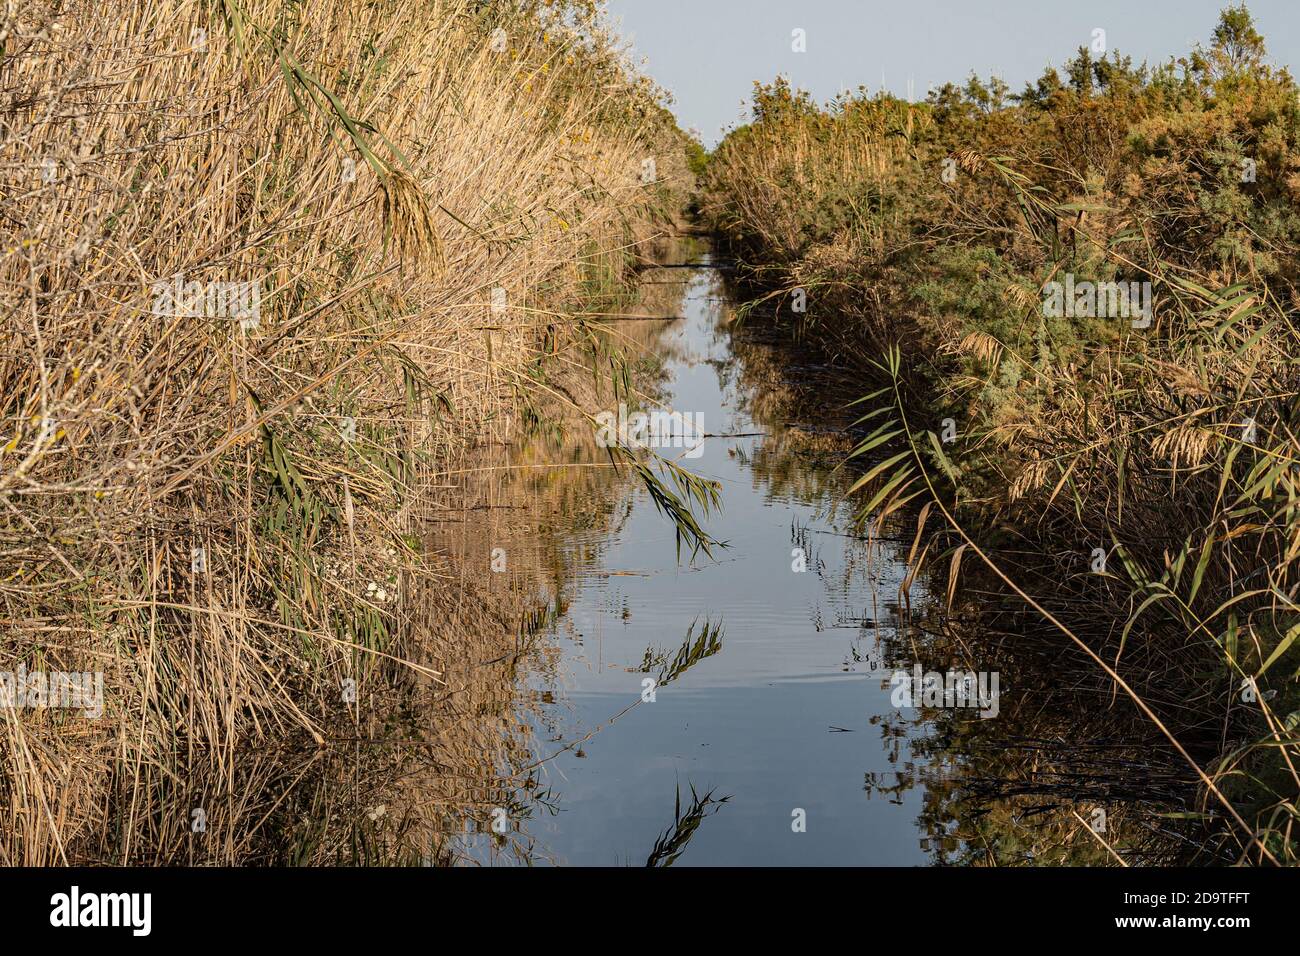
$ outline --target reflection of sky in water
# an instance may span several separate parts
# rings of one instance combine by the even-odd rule
[[[863,544],[843,535],[846,509],[833,525],[827,517],[848,482],[809,457],[785,465],[802,489],[813,469],[827,489],[817,502],[776,493],[750,465],[764,437],[710,437],[702,456],[682,461],[692,472],[721,481],[724,509],[705,522],[707,531],[730,546],[691,564],[678,562],[674,529],[641,492],[627,519],[599,550],[595,564],[577,568],[582,580],[553,639],[560,647],[557,704],[545,708],[536,736],[541,757],[597,730],[593,736],[547,763],[541,779],[559,813],[540,808],[523,826],[536,842],[538,858],[573,864],[644,863],[657,838],[672,824],[675,788],[732,797],[701,825],[677,864],[912,864],[926,862],[916,825],[923,789],[906,790],[899,804],[864,789],[865,774],[888,780],[910,759],[904,740],[894,763],[872,715],[894,714],[881,678],[866,660],[874,648],[873,631],[861,623],[888,619],[905,568],[886,553],[871,561]],[[715,364],[732,358],[727,336],[718,332],[720,284],[713,272],[676,272],[686,289],[681,322],[665,335],[669,348],[667,403],[683,413],[701,413],[708,433],[764,431],[746,416],[731,373],[723,377]],[[657,690],[655,702],[638,704],[609,725],[609,719],[640,698],[644,673],[638,671],[649,649],[673,659],[694,624],[697,637],[705,620],[721,627],[721,648]],[[792,548],[808,548],[808,573],[792,573]],[[791,832],[792,809],[807,810],[807,832]]]

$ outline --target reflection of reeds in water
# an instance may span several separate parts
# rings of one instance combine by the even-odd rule
[[[1145,725],[1111,709],[1104,684],[1091,669],[1062,660],[1053,642],[1031,640],[1026,620],[999,620],[997,606],[989,599],[957,606],[950,615],[928,601],[913,601],[907,620],[866,622],[863,651],[851,646],[846,667],[886,660],[911,662],[919,653],[939,670],[964,660],[962,669],[999,670],[1005,680],[1002,710],[996,719],[984,720],[961,713],[925,711],[910,719],[898,714],[876,720],[893,771],[865,775],[864,790],[899,804],[915,787],[925,789],[920,821],[926,851],[935,863],[987,865],[1079,864],[1116,865],[1116,855],[1136,865],[1185,859],[1194,808],[1187,771]],[[786,347],[768,319],[731,332],[731,347],[740,360],[730,370],[748,413],[771,430],[747,459],[770,496],[821,505],[830,520],[851,524],[851,505],[839,500],[856,475],[850,467],[829,475],[851,446],[852,434],[835,430],[857,416],[847,413],[816,431],[788,425],[792,422],[826,422],[826,411],[858,398],[858,389],[822,368],[816,351]],[[850,549],[839,572],[842,588],[861,574],[859,550]],[[925,569],[926,593],[944,593],[942,565]],[[792,543],[814,553],[807,529],[792,526]],[[965,660],[971,646],[983,648],[978,667]],[[890,522],[895,527],[916,522],[906,511]],[[1105,831],[1092,830],[1097,810],[1104,811]],[[808,461],[825,456],[827,468],[808,467]]]
[[[882,641],[886,660],[911,661],[919,652],[923,669],[974,669],[1000,672],[1003,683],[998,716],[987,721],[969,713],[926,709],[909,718],[900,713],[878,721],[892,747],[905,738],[913,757],[892,781],[885,774],[867,781],[867,790],[897,797],[914,786],[925,786],[920,821],[924,847],[936,863],[964,865],[1117,865],[1118,858],[1134,865],[1166,864],[1184,859],[1188,829],[1183,815],[1192,808],[1193,782],[1176,756],[1140,719],[1112,707],[1104,680],[1083,662],[1063,655],[1019,614],[1001,620],[996,605],[971,602],[947,612],[936,604],[914,605],[904,624]],[[970,661],[971,648],[979,648],[978,662]]]
[[[656,682],[658,686],[663,686],[678,678],[697,663],[722,651],[722,623],[712,624],[706,619],[698,635],[694,634],[698,621],[691,623],[684,642],[672,658],[668,659],[668,652],[650,648],[646,650],[643,661],[637,670],[641,673],[657,673]]]
[[[425,521],[428,548],[446,557],[462,587],[499,619],[510,643],[498,641],[485,670],[464,669],[465,693],[450,690],[448,696],[468,704],[491,701],[486,711],[478,710],[465,721],[480,734],[484,753],[494,753],[493,773],[478,780],[479,792],[460,812],[448,805],[446,832],[461,834],[447,844],[452,855],[479,861],[505,853],[525,862],[536,858],[528,832],[529,817],[554,810],[539,778],[547,768],[525,726],[533,719],[547,726],[554,720],[543,704],[560,696],[554,667],[559,652],[546,637],[565,625],[564,613],[584,581],[584,570],[599,563],[600,554],[629,514],[633,494],[645,485],[640,469],[653,467],[653,463],[614,461],[596,443],[589,416],[631,397],[653,402],[659,378],[659,340],[669,323],[639,322],[593,327],[591,348],[581,355],[563,355],[546,371],[562,399],[537,405],[537,415],[549,426],[534,429],[513,445],[482,448],[451,470],[453,484],[432,490]],[[680,309],[683,284],[650,284],[637,301],[622,305],[628,313],[672,314]],[[706,625],[701,652],[716,653],[721,630]],[[491,810],[505,808],[510,827],[502,834],[491,827]],[[504,556],[504,571],[490,573],[494,548]],[[681,674],[693,659],[677,661],[674,676]]]
[[[507,556],[505,573],[487,576],[487,586],[494,593],[507,589],[548,596],[548,601],[564,603],[581,567],[594,562],[608,537],[626,517],[631,493],[640,485],[638,463],[614,457],[597,445],[591,416],[630,397],[623,389],[631,387],[650,400],[660,379],[656,345],[668,323],[651,322],[592,327],[591,347],[582,354],[561,356],[550,372],[562,398],[537,410],[551,426],[520,437],[513,445],[483,448],[451,471],[454,484],[438,493],[429,520],[432,541],[462,569],[462,577],[476,575],[490,567],[490,550],[500,546]],[[630,312],[668,313],[681,303],[682,285],[655,286],[625,308]],[[623,371],[628,369],[630,386],[624,384]]]
[[[729,801],[730,795],[714,799],[712,789],[701,796],[691,784],[691,802],[684,814],[682,810],[680,787],[676,792],[673,824],[658,838],[646,862],[647,867],[671,867],[686,849],[690,841],[694,837],[703,821],[709,816],[721,809],[721,805]]]
[[[750,454],[738,446],[732,453],[764,480],[768,495],[775,500],[786,499],[838,510],[845,482],[830,475],[849,447],[848,427],[854,417],[845,406],[856,396],[849,383],[823,367],[810,368],[811,356],[778,338],[774,343],[758,326],[730,330],[730,346],[737,360],[725,374],[732,375],[739,407],[769,432]]]

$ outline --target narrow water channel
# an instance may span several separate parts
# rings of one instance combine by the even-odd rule
[[[1105,711],[1105,687],[1055,675],[1058,651],[1033,651],[1012,634],[1017,682],[1030,690],[1025,707],[998,720],[894,704],[890,679],[896,667],[971,659],[965,641],[926,643],[925,616],[938,608],[921,577],[908,585],[905,614],[898,609],[916,522],[906,518],[871,541],[858,532],[847,491],[855,476],[840,466],[852,444],[848,404],[859,392],[757,325],[739,331],[721,270],[705,256],[694,267],[653,269],[644,279],[656,313],[678,321],[633,323],[622,328],[662,360],[662,407],[700,418],[708,437],[698,458],[662,451],[721,487],[722,508],[701,523],[724,546],[709,556],[680,552],[673,525],[625,468],[616,472],[588,434],[520,445],[482,490],[474,512],[491,517],[463,527],[456,547],[473,561],[491,552],[509,561],[509,572],[492,576],[535,591],[534,639],[517,668],[517,724],[534,757],[509,768],[515,790],[502,807],[476,806],[481,821],[497,813],[495,832],[482,825],[454,838],[452,854],[466,864],[647,865],[910,865],[952,862],[1078,862],[1108,851],[1076,826],[1078,815],[1144,799],[1141,783],[1132,784],[1133,751],[1149,741],[1120,738]],[[1164,838],[1143,816],[1138,844]],[[992,813],[985,801],[1011,797]]]
[[[720,272],[705,259],[698,268],[652,270],[646,283],[678,286],[672,302],[682,318],[655,335],[665,361],[662,403],[675,411],[700,416],[709,436],[699,457],[679,459],[692,472],[721,482],[723,506],[704,525],[725,546],[710,556],[679,554],[673,526],[635,485],[609,524],[570,532],[559,541],[524,532],[506,546],[511,555],[528,548],[561,549],[569,577],[559,617],[551,622],[547,654],[524,680],[540,765],[531,818],[511,823],[530,863],[644,865],[659,839],[674,828],[679,793],[684,818],[695,796],[712,795],[676,864],[906,864],[924,861],[918,790],[890,800],[869,783],[915,767],[905,738],[884,739],[872,719],[897,714],[879,669],[876,622],[888,617],[906,569],[885,543],[869,544],[851,533],[851,511],[842,498],[851,478],[833,470],[843,450],[827,422],[780,422],[781,404],[760,382],[763,346],[751,345],[748,358],[733,353],[732,318]],[[503,862],[491,841],[468,839],[463,849],[468,859]],[[585,452],[577,444],[548,452],[553,464],[582,464]],[[520,560],[554,565],[556,554],[532,554]],[[548,463],[532,457],[525,463],[542,471]],[[516,528],[530,520],[515,513]]]

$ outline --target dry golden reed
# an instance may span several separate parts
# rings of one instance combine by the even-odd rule
[[[545,329],[567,304],[621,274],[638,247],[664,227],[686,174],[679,136],[582,5],[477,3],[466,0],[218,0],[37,0],[1,10],[0,248],[0,669],[103,671],[104,716],[37,708],[0,708],[0,864],[333,862],[359,843],[336,835],[358,807],[327,809],[310,781],[350,777],[326,761],[250,760],[250,748],[313,748],[368,736],[399,692],[453,712],[446,695],[487,681],[468,669],[514,639],[510,625],[475,606],[444,562],[424,552],[419,527],[448,463],[477,439],[509,435],[517,401],[533,387]],[[462,779],[488,779],[518,739],[470,720],[447,720],[428,733],[425,780],[441,780],[437,806],[454,806]],[[285,820],[323,828],[289,845],[272,830]]]

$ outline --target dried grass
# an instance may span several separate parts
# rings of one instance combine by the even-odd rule
[[[369,734],[396,689],[446,710],[449,687],[491,699],[501,688],[465,670],[515,635],[466,603],[449,571],[423,553],[418,532],[425,496],[461,449],[487,437],[505,437],[549,319],[601,277],[621,274],[632,251],[660,228],[686,175],[684,157],[650,97],[591,28],[584,41],[546,10],[457,0],[322,0],[307,7],[279,0],[35,2],[3,11],[0,285],[0,614],[6,626],[0,669],[103,670],[106,712],[98,721],[55,710],[0,709],[0,864],[326,862],[366,857],[311,783],[359,773],[313,757],[299,776],[287,760],[250,761],[250,747],[316,747]],[[516,744],[493,724],[448,720],[426,743],[422,779],[442,788],[434,807],[460,799],[447,781],[491,779]],[[257,283],[261,322],[154,314],[155,284],[178,274],[186,281]],[[267,819],[322,831],[288,844]],[[641,182],[645,157],[656,158],[658,182]],[[205,809],[207,834],[196,837],[191,811]],[[355,679],[359,704],[346,703],[339,687]],[[492,309],[492,288],[505,288],[508,310]],[[491,49],[497,26],[510,38],[507,50]],[[203,548],[207,568],[194,571],[193,549]]]

